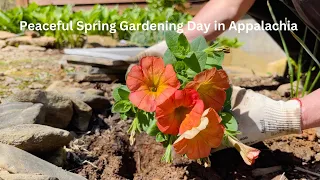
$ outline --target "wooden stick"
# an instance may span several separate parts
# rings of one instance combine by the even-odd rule
[[[295,166],[295,169],[299,171],[307,173],[315,176],[320,177],[320,174],[318,173],[307,170],[300,167]]]

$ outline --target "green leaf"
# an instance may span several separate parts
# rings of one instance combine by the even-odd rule
[[[206,64],[211,65],[218,66],[222,66],[222,63],[224,59],[224,52],[214,52],[213,56],[209,56],[207,59],[207,60]]]
[[[161,142],[159,143],[166,141],[168,139],[166,135],[161,132],[159,132],[158,134],[157,132],[156,138],[156,142]]]
[[[147,134],[151,136],[155,136],[160,132],[156,124],[157,120],[155,119],[152,120],[150,125],[146,131]]]
[[[187,74],[189,78],[193,78],[198,74],[196,72],[191,69],[187,69],[186,74]]]
[[[169,31],[165,33],[165,39],[168,47],[174,56],[180,59],[184,59],[184,58],[190,51],[190,45],[187,39],[184,34],[180,34],[174,31]]]
[[[197,56],[199,66],[201,71],[200,72],[204,70],[205,68],[206,63],[208,56],[205,52],[201,51],[197,51],[199,52],[195,52],[196,58]]]
[[[232,107],[231,106],[231,101],[232,91],[232,87],[231,87],[227,89],[226,92],[226,100],[224,104],[224,111],[231,111]]]
[[[121,113],[120,115],[120,119],[125,120],[129,117],[124,113]]]
[[[176,61],[178,62],[174,63],[174,66],[175,72],[180,73],[188,69],[187,65],[182,61]]]
[[[188,57],[187,55],[183,60],[185,63],[189,68],[197,73],[198,73],[202,71],[200,65],[198,61],[198,59],[195,53],[190,53],[189,55],[188,53]]]
[[[208,45],[204,37],[202,36],[197,37],[199,38],[194,39],[191,43],[191,51],[196,51],[194,52],[201,51],[202,51],[206,49],[207,47],[208,49]]]
[[[138,111],[137,113],[137,117],[139,121],[139,123],[143,131],[147,132],[148,129],[151,125],[153,123],[154,117],[152,117],[149,113],[142,111]]]
[[[173,63],[177,62],[176,58],[172,53],[169,48],[165,53],[163,58],[164,62],[166,65],[169,64],[175,64]]]
[[[131,107],[132,107],[132,103],[128,100],[122,100],[117,102],[113,105],[112,110],[112,112],[115,113],[125,113],[129,111],[130,111]]]
[[[232,114],[227,112],[222,112],[224,113],[221,113],[222,122],[228,131],[232,131],[236,132],[238,129],[238,124],[236,120]]]
[[[115,100],[116,101],[125,100],[129,100],[129,96],[130,92],[128,88],[126,87],[128,86],[122,85],[120,86],[115,89],[114,90],[112,94]]]

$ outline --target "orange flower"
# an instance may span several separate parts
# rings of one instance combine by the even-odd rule
[[[228,77],[225,71],[223,70],[217,70],[216,68],[212,68],[212,69],[204,71],[200,73],[195,76],[193,81],[187,84],[186,88],[191,88],[197,90],[200,95],[201,99],[204,101],[205,107],[206,108],[210,108],[210,107],[214,108],[217,112],[221,110],[223,107],[224,103],[226,99],[226,94],[225,90],[229,88],[230,87]]]
[[[162,103],[167,99],[171,97],[174,93],[180,87],[180,83],[176,76],[175,72],[172,65],[165,65],[162,59],[163,58],[150,56],[149,57],[145,57],[140,60],[140,64],[133,66],[127,76],[126,84],[131,92],[129,96],[130,101],[136,106],[140,109],[149,112],[153,112],[156,110],[156,106]]]
[[[187,131],[178,138],[173,145],[176,152],[181,155],[186,154],[189,159],[196,159],[208,157],[210,154],[211,148],[215,148],[219,147],[222,141],[224,133],[224,127],[221,123],[221,119],[214,109],[210,108],[205,110],[202,116],[199,126],[193,128]]]
[[[198,93],[193,89],[186,89],[182,90],[178,90],[168,99],[163,103],[156,107],[156,113],[157,125],[160,131],[166,134],[177,135],[178,133],[181,134],[195,126],[198,126],[200,122],[200,119],[204,110],[204,106],[203,102],[200,98]]]
[[[228,136],[228,139],[232,146],[236,148],[240,153],[244,161],[247,165],[252,165],[258,157],[260,152],[260,150],[253,148],[242,143],[238,140],[232,137]]]

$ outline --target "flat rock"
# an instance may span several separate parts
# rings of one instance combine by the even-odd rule
[[[3,129],[1,129],[0,134],[0,143],[11,145],[31,153],[39,153],[53,151],[58,149],[68,144],[73,138],[71,134],[67,131],[42,125],[32,124],[26,124],[24,125],[19,125]]]
[[[18,49],[20,50],[29,51],[44,51],[47,49],[42,47],[31,45],[19,45]]]
[[[49,153],[46,153],[40,156],[40,158],[49,162],[59,167],[64,167],[64,166],[67,162],[67,158],[68,154],[65,148],[61,148],[57,150]]]
[[[16,37],[16,34],[5,31],[0,31],[0,40],[4,40],[10,38]]]
[[[118,43],[119,42],[114,39],[110,37],[106,36],[93,35],[89,35],[88,37],[87,35],[87,39],[86,44],[87,48],[94,47],[116,47]]]
[[[48,92],[40,90],[24,90],[12,95],[7,99],[4,101],[9,102],[26,102],[41,103],[43,104],[46,111],[45,120],[44,124],[50,126],[64,129],[68,126],[72,118],[73,114],[73,105],[72,101],[68,98],[59,94],[52,92]]]
[[[56,177],[60,180],[85,180],[87,179],[81,176],[64,170],[35,156],[29,153],[9,145],[1,144],[0,145],[0,168],[2,168],[12,173],[17,174],[40,174],[45,175],[51,177]]]
[[[53,37],[48,37],[42,36],[38,38],[33,38],[32,41],[32,45],[43,47],[54,47],[55,45],[55,38]]]
[[[86,103],[87,104],[94,110],[97,111],[103,111],[108,108],[110,107],[110,103],[108,99],[106,97],[102,96],[103,92],[101,90],[89,89],[84,89],[71,87],[67,87],[64,83],[60,81],[56,81],[45,90],[49,91],[61,93],[73,99],[76,99]]]
[[[279,94],[283,97],[290,97],[291,91],[291,84],[289,83],[287,84],[283,84],[279,86],[277,90]],[[294,92],[296,92],[297,82],[296,80],[294,83],[293,81],[293,88]],[[303,86],[301,82],[299,85],[299,92],[302,92],[303,88]]]
[[[80,93],[76,94],[72,94],[73,97],[76,98],[84,102],[90,106],[93,110],[98,112],[102,112],[107,109],[111,106],[109,101],[106,97],[102,96],[94,95],[86,93]]]
[[[6,46],[6,42],[4,40],[0,40],[0,49],[4,48]]]
[[[34,38],[39,37],[40,37],[40,36],[39,32],[28,30],[27,29],[24,33],[25,36],[30,36]]]
[[[70,100],[71,99],[73,103],[74,113],[71,123],[71,124],[77,128],[82,131],[86,131],[88,128],[92,114],[92,108],[88,105],[82,101],[70,96]],[[68,96],[67,93],[66,96]]]
[[[0,104],[0,129],[23,124],[43,124],[45,120],[45,110],[42,104],[37,103],[37,104],[30,103],[26,102],[14,102],[10,103]]]
[[[113,81],[117,79],[118,79],[116,75],[99,74],[92,74],[80,73],[76,73],[73,77],[73,79],[77,82],[108,82]]]
[[[18,49],[17,47],[11,46],[7,46],[3,48],[2,47],[1,51],[6,52],[14,51]]]
[[[7,39],[6,40],[7,45],[12,46],[27,45],[32,45],[32,37],[28,36],[17,36],[19,37],[15,37]]]
[[[71,124],[77,128],[82,131],[86,131],[88,128],[89,123],[92,116],[92,108],[84,102],[80,100],[75,96],[71,96],[70,94],[78,92],[82,92],[84,91],[80,88],[66,87],[66,85],[61,81],[55,81],[45,90],[49,92],[62,93],[69,98],[70,98],[73,103],[74,114],[72,119]],[[93,89],[89,92],[94,93]],[[101,93],[99,92],[94,92],[97,93]]]
[[[1,175],[0,173],[0,178],[7,180],[59,180],[58,178],[54,177],[52,177],[44,175],[40,175],[34,174],[36,175],[30,174],[7,174]]]
[[[11,46],[27,45],[31,45],[43,47],[54,47],[55,43],[55,38],[51,37],[45,37],[33,38],[30,36],[18,36],[20,37],[15,37],[7,39],[6,38],[6,43]]]

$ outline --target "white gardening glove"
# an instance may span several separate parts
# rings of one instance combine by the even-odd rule
[[[154,56],[163,57],[165,53],[168,48],[166,42],[164,41],[161,42],[148,48],[142,52],[137,55],[138,56],[132,57],[131,56],[130,61],[135,62],[133,63],[140,62],[138,61],[144,57],[149,56]]]
[[[299,101],[295,100],[291,100],[286,102],[282,101],[276,101],[269,98],[263,95],[256,93],[251,90],[246,90],[239,87],[233,86],[232,101],[232,112],[238,122],[239,126],[240,135],[238,135],[238,139],[242,142],[246,144],[251,144],[271,138],[284,135],[301,133],[301,109]]]

